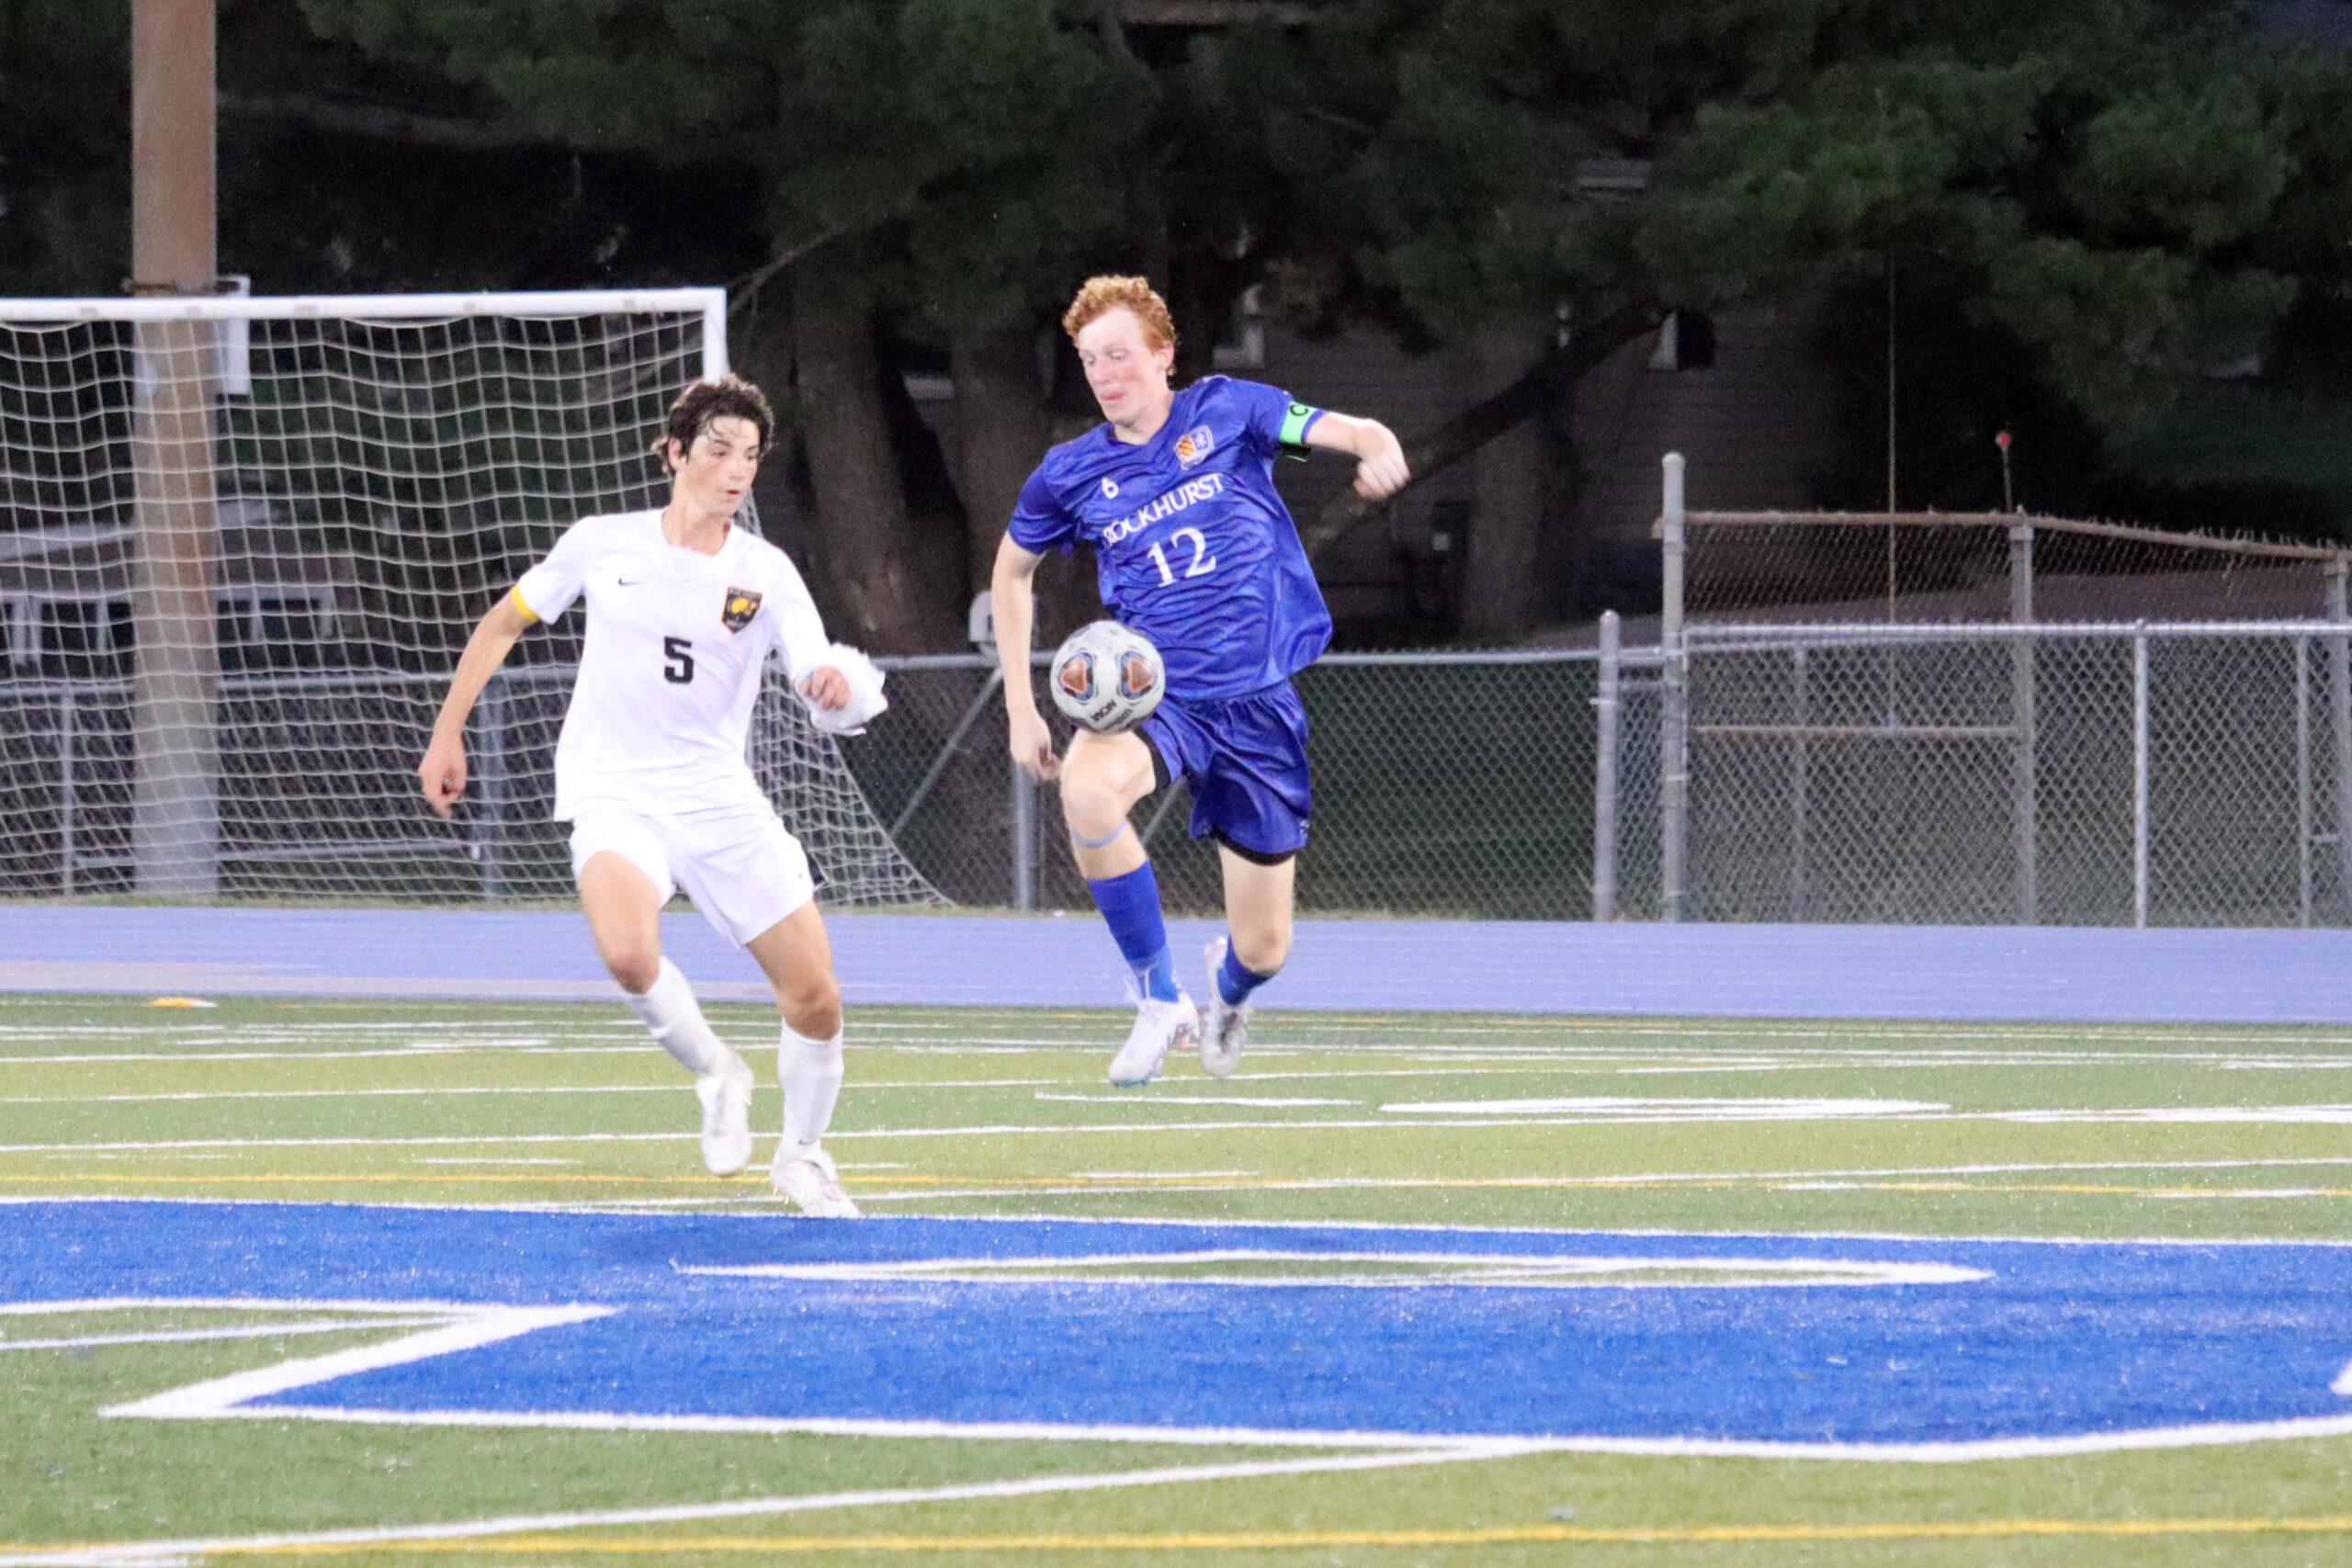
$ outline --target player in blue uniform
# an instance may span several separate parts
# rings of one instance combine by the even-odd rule
[[[1250,996],[1284,964],[1291,945],[1295,856],[1306,842],[1311,808],[1304,709],[1289,679],[1327,648],[1332,626],[1293,520],[1272,485],[1272,464],[1284,448],[1326,447],[1358,458],[1355,489],[1369,501],[1392,496],[1409,478],[1398,440],[1380,423],[1310,408],[1265,385],[1213,376],[1178,392],[1170,386],[1176,338],[1165,303],[1143,278],[1097,277],[1085,283],[1063,320],[1107,423],[1050,451],[1024,486],[993,569],[992,601],[1014,761],[1042,779],[1057,779],[1077,862],[1138,985],[1137,1021],[1108,1071],[1114,1085],[1136,1086],[1157,1077],[1170,1048],[1197,1039],[1204,1068],[1219,1077],[1234,1072],[1245,1043]],[[1030,666],[1035,570],[1046,549],[1096,547],[1102,599],[1112,615],[1153,640],[1167,663],[1167,695],[1137,731],[1109,736],[1080,730],[1059,758],[1035,700]],[[1216,839],[1223,874],[1228,934],[1208,947],[1209,1004],[1197,1014],[1176,979],[1153,867],[1126,818],[1138,800],[1180,775],[1192,789],[1191,835]]]

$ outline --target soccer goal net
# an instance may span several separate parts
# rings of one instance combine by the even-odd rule
[[[549,820],[553,750],[583,631],[582,610],[526,637],[479,705],[469,737],[473,782],[453,824],[428,812],[413,773],[472,624],[578,516],[660,505],[667,479],[652,450],[667,405],[685,384],[727,369],[723,290],[277,299],[0,300],[0,897],[126,894],[175,898],[513,900],[571,895],[562,830]],[[753,730],[753,764],[841,905],[936,899],[878,824],[831,739],[812,728],[774,670]]]

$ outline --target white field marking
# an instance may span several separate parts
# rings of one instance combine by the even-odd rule
[[[1861,1117],[1906,1117],[1949,1111],[1949,1105],[1934,1102],[1869,1100],[1743,1099],[1645,1099],[1611,1097],[1478,1101],[1397,1102],[1381,1105],[1384,1112],[1447,1116],[1522,1116],[1563,1113],[1648,1118],[1662,1112],[1690,1111],[1684,1121],[1820,1120]]]
[[[1259,1175],[1255,1170],[1230,1170],[1184,1171],[1086,1171],[1076,1174],[1088,1179],[1118,1180],[1176,1180],[1228,1178],[1250,1178]]]
[[[72,1315],[120,1311],[289,1311],[312,1313],[332,1310],[385,1314],[402,1314],[413,1319],[423,1317],[445,1320],[477,1309],[460,1303],[414,1301],[398,1302],[379,1300],[290,1301],[276,1298],[232,1297],[108,1297],[57,1299],[0,1303],[0,1316]]]
[[[1325,1218],[1310,1219],[1220,1218],[1213,1222],[1222,1228],[1292,1232],[1301,1229],[1557,1239],[1562,1234],[1672,1239],[1921,1243],[1939,1246],[1993,1244],[2079,1247],[2197,1247],[2352,1249],[2352,1238],[2255,1236],[2098,1235],[1918,1233],[1826,1229],[1791,1231],[1618,1226],[1602,1229],[1521,1224],[1495,1225]],[[458,1202],[445,1201],[385,1201],[368,1207],[417,1213],[603,1215],[638,1206],[637,1201]],[[102,1195],[22,1196],[0,1194],[0,1206],[138,1203],[153,1206],[283,1208],[307,1205],[275,1198],[142,1196],[128,1200]],[[1030,1225],[1044,1222],[1073,1226],[1161,1226],[1197,1231],[1204,1222],[1195,1216],[1096,1215],[1042,1213],[956,1215],[958,1224]],[[176,1307],[253,1305],[248,1299],[170,1298],[143,1304]],[[338,1305],[404,1310],[419,1303],[342,1303]],[[16,1308],[0,1303],[0,1316],[15,1311],[51,1311],[58,1303],[40,1303]],[[102,1308],[114,1303],[108,1299],[72,1304]],[[458,1303],[432,1303],[429,1306],[471,1311]],[[695,1201],[646,1200],[644,1206]],[[764,1213],[720,1216],[764,1219]],[[1590,1181],[1623,1181],[1628,1178],[1594,1178]]]
[[[1362,1102],[1351,1100],[1330,1099],[1182,1095],[1152,1092],[1144,1098],[1152,1105],[1242,1106],[1282,1108],[1351,1106]],[[1034,1097],[1036,1100],[1089,1103],[1136,1103],[1139,1098],[1132,1092],[1107,1094],[1081,1094],[1038,1091]]]
[[[1488,1440],[1473,1443],[1419,1446],[1398,1452],[1365,1453],[1077,1475],[1051,1475],[920,1489],[907,1488],[469,1520],[440,1524],[269,1535],[137,1541],[0,1554],[0,1568],[153,1568],[215,1554],[298,1551],[303,1548],[484,1538],[578,1529],[764,1517],[826,1510],[1080,1493],[1132,1487],[1228,1482],[1283,1476],[1482,1461],[1543,1451],[1540,1445]]]
[[[305,1419],[368,1426],[832,1436],[1014,1441],[1123,1442],[1217,1447],[1300,1447],[1422,1455],[1432,1450],[1466,1457],[1502,1457],[1504,1453],[1582,1452],[1671,1457],[1739,1457],[1926,1463],[1953,1463],[2248,1443],[2352,1435],[2352,1415],[2241,1423],[2212,1423],[2114,1432],[1917,1443],[1820,1442],[1665,1438],[1634,1438],[1542,1435],[1509,1436],[1233,1427],[1198,1427],[1010,1422],[968,1423],[842,1418],[774,1418],[556,1412],[407,1411],[309,1405],[238,1405],[187,1415],[277,1421]],[[109,1416],[178,1415],[125,1405],[100,1412]],[[176,1393],[141,1404],[175,1400]]]
[[[1250,1192],[1429,1189],[1464,1186],[1557,1190],[1698,1184],[1718,1186],[1756,1185],[1789,1191],[1860,1190],[1871,1179],[2039,1174],[2086,1171],[2227,1170],[2268,1168],[2295,1168],[2352,1165],[2352,1157],[2321,1156],[2205,1160],[2150,1160],[2088,1162],[2045,1162],[1819,1171],[1627,1173],[1608,1175],[1448,1179],[1442,1178],[1314,1178],[1262,1179],[1254,1171],[1170,1172],[1160,1187],[1117,1191],[1093,1187],[979,1186],[858,1193],[860,1201],[915,1201],[930,1200],[1062,1196],[1129,1196],[1171,1192]],[[2334,1196],[2329,1189],[2276,1189],[2180,1193],[2180,1198],[2286,1197]],[[1084,1179],[1154,1179],[1152,1173],[1078,1172]],[[1218,1184],[1218,1179],[1247,1179]]]
[[[95,1103],[295,1100],[326,1098],[452,1098],[524,1095],[539,1096],[647,1093],[674,1093],[692,1089],[692,1080],[682,1078],[675,1082],[657,1085],[449,1086],[394,1088],[174,1092],[77,1096],[0,1097],[0,1105],[51,1105]]]
[[[1342,1431],[1325,1434],[1241,1428],[1094,1427],[1027,1423],[975,1425],[845,1421],[780,1424],[775,1429],[863,1435],[1210,1443],[1225,1446],[1293,1445],[1385,1450],[1395,1463],[1551,1451],[1955,1462],[2352,1435],[2352,1416],[2239,1424],[2206,1424],[2114,1433],[1917,1444],[1804,1443],[1673,1438],[1502,1438]],[[288,1363],[181,1389],[100,1414],[178,1418],[323,1419],[378,1425],[584,1427],[588,1429],[743,1430],[737,1421],[691,1417],[576,1416],[551,1413],[400,1412],[294,1406],[258,1409],[245,1403],[328,1379],[473,1348],[532,1329],[605,1315],[602,1308],[522,1309],[469,1307],[453,1309],[474,1318],[374,1348]],[[538,1520],[527,1526],[481,1520],[461,1531],[474,1536],[571,1527]],[[137,1541],[95,1549],[115,1554],[106,1561],[164,1554],[167,1543]],[[715,1506],[740,1513],[812,1506],[807,1499],[772,1499]],[[14,1562],[54,1562],[76,1548],[6,1559]],[[363,1539],[419,1539],[419,1526],[395,1532],[356,1532]],[[990,1485],[1068,1485],[1070,1477]],[[445,1303],[419,1303],[417,1310],[449,1311]],[[185,1554],[201,1546],[169,1544]],[[331,1303],[293,1303],[312,1311]]]
[[[29,1349],[94,1348],[111,1346],[260,1338],[416,1326],[414,1317],[300,1322],[206,1328],[29,1340],[0,1338],[0,1352]]]
[[[250,1413],[238,1408],[247,1403],[309,1385],[483,1347],[544,1328],[593,1320],[613,1314],[617,1308],[586,1305],[537,1308],[469,1305],[454,1308],[434,1303],[437,1324],[420,1332],[369,1347],[362,1347],[243,1371],[101,1410],[103,1416],[180,1419],[199,1419]],[[288,1310],[317,1310],[340,1304],[330,1302],[287,1302],[273,1303]]]
[[[397,1048],[356,1050],[280,1051],[259,1050],[19,1056],[0,1055],[0,1066],[40,1065],[63,1066],[133,1063],[183,1063],[198,1065],[246,1061],[331,1061],[367,1059],[415,1059],[421,1056],[456,1054],[470,1048],[435,1043]],[[635,1054],[641,1048],[624,1045],[563,1046],[499,1044],[483,1048],[518,1055],[557,1055]],[[642,1050],[657,1049],[650,1041]]]
[[[0,1145],[0,1154],[45,1152],[59,1156],[108,1152],[159,1152],[218,1148],[236,1150],[295,1147],[383,1147],[684,1141],[699,1137],[693,1132],[514,1134],[369,1138],[206,1139]]]
[[[2164,1107],[2094,1110],[2036,1110],[1978,1113],[1976,1119],[2036,1123],[2116,1123],[2120,1124],[2225,1123],[2352,1124],[2352,1106],[2345,1103],[2256,1107]]]
[[[1871,1119],[1926,1122],[2096,1122],[2109,1119],[2104,1113],[2075,1111],[1957,1112],[1937,1109],[1732,1114],[1676,1115],[1662,1111],[1672,1105],[1902,1106],[1907,1101],[1616,1101],[1661,1109],[1579,1115],[1474,1114],[1454,1121],[1423,1113],[1381,1120],[1323,1119],[1217,1122],[1041,1124],[995,1123],[925,1128],[829,1129],[828,1139],[910,1139],[1230,1132],[1309,1132],[1706,1124],[1735,1121],[1804,1122]],[[698,1134],[679,1132],[516,1134],[373,1138],[283,1138],[154,1140],[0,1145],[0,1154],[41,1154],[61,1158],[107,1153],[311,1147],[346,1148],[685,1141]],[[2352,1107],[2281,1107],[2272,1115],[2233,1110],[2204,1112],[2176,1108],[2144,1114],[2118,1114],[2115,1121],[2316,1123],[2352,1121]],[[1113,1101],[1144,1108],[1161,1101],[1146,1095]],[[1508,1102],[1452,1102],[1458,1109],[1503,1108]],[[2164,1168],[2168,1162],[2118,1162],[2122,1168]],[[1666,1179],[1631,1176],[1591,1179],[1598,1183]],[[1693,1174],[1685,1179],[1755,1179],[1739,1176]],[[2343,1116],[2309,1114],[2314,1110],[2343,1110]],[[1791,1172],[1799,1179],[1827,1173]],[[2290,1159],[2287,1164],[2326,1163]]]
[[[1856,1260],[1468,1253],[1319,1252],[1277,1249],[1220,1248],[1151,1254],[1113,1254],[1073,1257],[924,1259],[905,1262],[676,1266],[683,1274],[787,1280],[893,1281],[919,1280],[978,1284],[1054,1282],[1173,1286],[1405,1288],[1741,1288],[1957,1284],[1993,1278],[1989,1271],[1943,1264]],[[1174,1275],[1161,1270],[1219,1264],[1411,1265],[1429,1272]],[[1671,1273],[1762,1276],[1716,1284],[1642,1277]]]
[[[1328,1119],[1218,1122],[1039,1124],[995,1123],[925,1128],[828,1129],[829,1140],[1035,1136],[1121,1135],[1145,1133],[1193,1134],[1215,1132],[1318,1132],[1412,1129],[1416,1131],[1500,1127],[1566,1127],[1703,1124],[1734,1120],[1766,1120],[1792,1122],[1812,1120],[1856,1120],[1854,1115],[1747,1117],[1624,1113],[1576,1116],[1475,1116],[1453,1121],[1427,1116],[1374,1120]],[[307,1146],[381,1147],[446,1145],[507,1145],[685,1140],[698,1135],[691,1133],[586,1134],[520,1134],[384,1138],[209,1139],[0,1145],[0,1153],[41,1153],[62,1157],[104,1152],[184,1150],[208,1148],[251,1149]],[[2016,1120],[2018,1113],[1871,1113],[1876,1119],[1916,1121]],[[1140,1109],[1153,1104],[1153,1098],[1144,1095],[1132,1101]]]

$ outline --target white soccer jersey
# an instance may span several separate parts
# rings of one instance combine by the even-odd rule
[[[662,535],[660,511],[582,518],[514,586],[523,608],[541,621],[553,621],[584,593],[589,619],[580,669],[557,749],[554,818],[571,821],[586,807],[609,804],[656,814],[765,803],[746,755],[750,718],[761,690],[764,659],[771,648],[783,651],[788,674],[797,682],[823,661],[828,644],[818,612],[797,569],[779,549],[736,525],[716,556],[670,545]]]

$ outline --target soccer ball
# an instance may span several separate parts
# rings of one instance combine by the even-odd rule
[[[1057,706],[1076,723],[1097,733],[1121,733],[1142,722],[1157,706],[1165,692],[1165,671],[1160,654],[1148,639],[1118,622],[1102,619],[1079,628],[1059,647],[1051,664],[1051,693]]]

